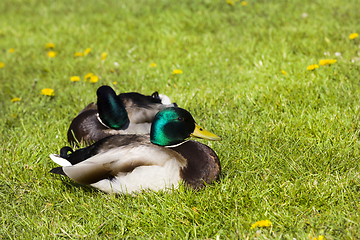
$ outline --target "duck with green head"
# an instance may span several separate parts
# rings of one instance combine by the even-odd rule
[[[158,111],[167,107],[176,106],[176,103],[171,103],[169,98],[164,95],[160,95],[156,92],[149,96],[134,92],[124,93],[117,95],[111,87],[107,86],[100,86],[97,91],[97,104],[93,103],[90,104],[77,115],[72,121],[67,133],[68,141],[72,146],[84,143],[88,145],[108,136],[119,134],[149,134],[152,120]]]
[[[181,181],[195,189],[203,187],[207,184],[217,180],[221,170],[219,158],[211,148],[201,143],[187,139],[192,136],[209,140],[221,140],[218,136],[198,126],[189,112],[181,108],[171,107],[162,110],[156,115],[151,127],[150,135],[115,135],[104,138],[88,147],[73,151],[68,147],[61,148],[60,155],[50,155],[51,159],[62,167],[53,168],[50,172],[67,176],[79,184],[90,185],[108,193],[131,193],[149,189],[155,191],[178,187]]]

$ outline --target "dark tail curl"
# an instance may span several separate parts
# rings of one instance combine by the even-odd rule
[[[67,152],[71,152],[71,154],[74,152],[71,147],[67,146],[66,146],[62,148],[61,147],[60,153],[60,157],[67,159],[71,156],[67,154],[69,153]]]

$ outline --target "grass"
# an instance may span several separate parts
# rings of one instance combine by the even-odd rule
[[[0,239],[112,238],[245,239],[320,239],[322,235],[327,239],[357,239],[360,235],[359,115],[360,89],[360,37],[350,41],[349,34],[360,31],[358,1],[295,0],[291,1],[250,1],[246,7],[235,1],[233,6],[222,0],[184,1],[92,1],[2,0],[0,4],[0,62],[6,64],[0,70],[1,143],[0,200],[1,206]],[[200,125],[223,137],[221,142],[204,142],[213,148],[221,158],[222,170],[221,180],[200,191],[180,189],[169,192],[144,192],[135,196],[113,196],[75,183],[70,180],[51,175],[48,171],[56,165],[47,157],[66,145],[66,132],[70,122],[84,106],[95,100],[95,89],[104,84],[114,87],[118,93],[132,91],[150,94],[155,91],[166,94],[180,106],[189,110]],[[320,59],[337,59],[337,63],[309,71],[305,70],[309,64],[319,64]],[[273,224],[269,227],[250,229],[254,222],[268,219]],[[56,58],[48,58],[45,45],[50,42],[55,44]],[[84,82],[83,77],[90,71],[101,78],[95,83]],[[52,88],[55,92],[54,98],[39,94],[44,88]],[[91,48],[90,54],[74,59],[75,52],[82,52],[87,48]],[[80,82],[70,82],[70,76],[80,76]],[[182,69],[182,74],[172,75],[174,69]],[[100,57],[103,52],[109,53],[104,61]],[[15,97],[21,98],[20,102],[10,102]]]

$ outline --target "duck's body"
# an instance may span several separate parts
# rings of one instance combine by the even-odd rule
[[[74,152],[69,147],[65,147],[60,151],[60,155],[50,155],[52,160],[62,166],[51,170],[52,173],[65,175],[81,184],[88,184],[108,193],[132,193],[147,189],[157,191],[162,189],[177,188],[181,181],[194,188],[200,188],[213,181],[217,180],[221,169],[219,159],[215,152],[210,147],[195,141],[183,140],[191,135],[218,141],[220,138],[198,127],[195,128],[195,123],[190,124],[187,117],[172,115],[167,115],[165,120],[154,120],[150,136],[144,135],[118,135],[107,137],[88,147],[80,149]],[[175,119],[176,123],[168,125],[169,117]],[[158,115],[164,111],[171,111],[175,108],[161,110]],[[173,132],[173,129],[179,129],[183,132]],[[67,151],[73,152],[69,156]],[[192,125],[188,127],[183,124]],[[179,134],[181,137],[174,136]]]
[[[176,189],[181,181],[194,188],[200,188],[216,180],[220,172],[220,163],[217,155],[211,148],[201,143],[194,141],[186,141],[178,146],[169,148],[156,145],[150,143],[148,136],[140,136],[128,135],[124,136],[116,135],[108,137],[93,145],[87,148],[78,150],[71,154],[68,159],[61,158],[61,156],[51,155],[52,160],[67,166],[56,168],[51,171],[54,173],[59,173],[67,176],[80,184],[89,185],[108,193],[128,193],[137,192],[147,188],[156,191],[173,187]]]
[[[149,96],[133,92],[128,93],[124,93],[117,95],[109,86],[103,86],[98,89],[97,93],[98,99],[97,104],[91,103],[87,106],[75,117],[71,123],[67,133],[68,141],[71,145],[76,145],[79,143],[84,143],[88,145],[101,139],[108,136],[120,134],[149,134],[152,120],[158,111],[164,108],[172,106],[176,106],[176,104],[171,104],[170,99],[166,96],[161,96],[156,92]]]

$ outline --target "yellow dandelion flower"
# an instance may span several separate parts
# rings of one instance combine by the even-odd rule
[[[324,66],[328,64],[328,60],[327,59],[323,59],[319,61],[319,64],[322,66]]]
[[[317,238],[313,238],[313,240],[325,240],[325,237],[323,235],[319,235]]]
[[[99,77],[95,75],[93,75],[91,76],[89,81],[91,82],[89,83],[96,83],[99,79]]]
[[[47,56],[52,58],[56,57],[56,56],[58,53],[54,51],[49,51],[47,54]]]
[[[338,61],[335,59],[323,59],[319,61],[319,63],[321,66],[330,65],[335,63]]]
[[[311,71],[317,68],[318,68],[320,67],[316,64],[312,64],[314,65],[309,65],[307,68],[308,71]]]
[[[270,220],[260,220],[262,221],[258,221],[251,225],[251,229],[253,229],[257,227],[263,227],[261,228],[266,227],[270,227],[272,224]]]
[[[104,60],[105,60],[108,54],[106,52],[102,52],[104,53],[101,53],[101,59]]]
[[[156,63],[152,63],[148,66],[152,67],[156,67],[158,65]]]
[[[47,43],[45,46],[46,49],[54,49],[55,48],[55,44],[51,43]]]
[[[90,81],[91,76],[95,75],[93,74],[95,73],[89,73],[84,76],[84,80],[86,83],[89,79]]]
[[[118,83],[115,81],[112,83],[115,85]]]
[[[179,69],[175,69],[175,71],[174,69],[172,73],[173,75],[178,74],[182,74],[183,72],[183,71]]]
[[[45,88],[41,90],[41,94],[43,95],[50,96],[54,96],[55,94],[53,89],[49,88]]]
[[[359,34],[357,33],[352,33],[349,35],[349,39],[352,40],[358,37]]]
[[[3,68],[4,68],[5,64],[2,62],[0,62],[0,69]]]
[[[84,55],[84,53],[80,52],[76,52],[74,55],[75,58],[79,57],[83,57]]]
[[[242,1],[241,4],[243,6],[245,6],[249,4],[247,1]]]
[[[9,51],[11,53],[12,53],[16,50],[14,48],[10,48]]]
[[[234,1],[230,0],[226,0],[226,3],[233,6],[235,5]]]
[[[80,81],[80,77],[78,76],[73,76],[69,79],[73,82],[75,82]]]
[[[86,55],[90,53],[91,52],[91,48],[86,48],[84,51],[84,55]]]
[[[281,70],[281,73],[287,76],[287,72],[283,70]]]
[[[21,99],[16,97],[17,98],[12,98],[11,101],[12,103],[21,101]]]

